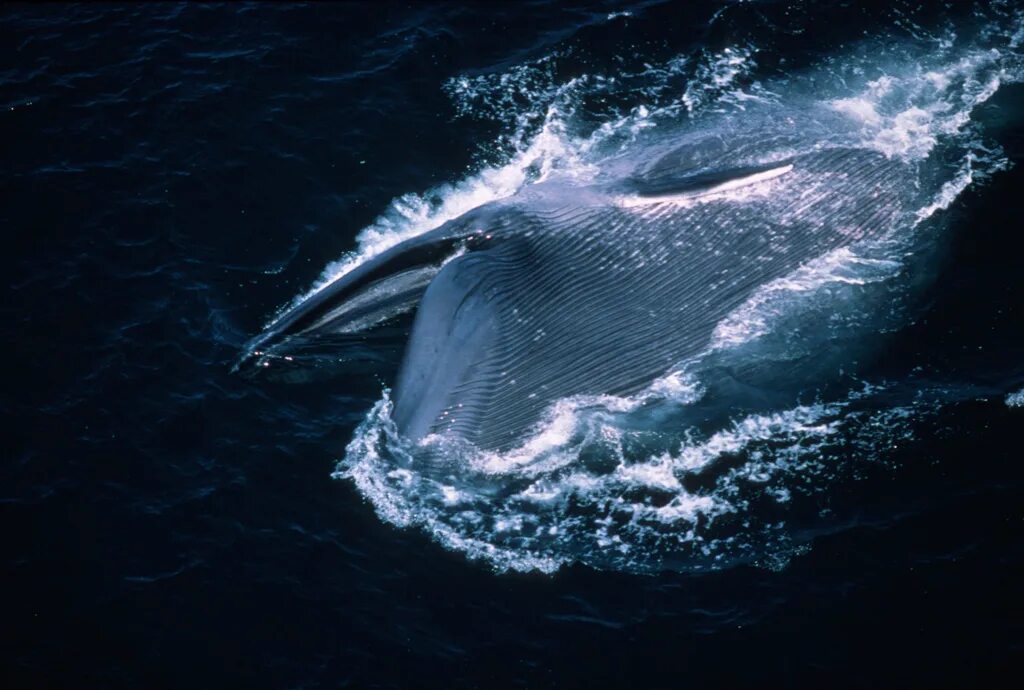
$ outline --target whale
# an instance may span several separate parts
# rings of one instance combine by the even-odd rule
[[[260,369],[306,343],[370,331],[402,314],[414,314],[392,393],[394,422],[401,436],[413,443],[438,434],[496,452],[513,447],[535,428],[555,401],[574,396],[633,396],[710,346],[717,324],[765,284],[783,278],[810,261],[841,248],[886,237],[907,215],[909,164],[871,149],[829,142],[828,137],[810,137],[796,126],[718,129],[664,139],[625,156],[613,157],[589,179],[553,178],[527,185],[511,196],[482,205],[427,232],[405,240],[367,260],[283,312],[247,346],[241,361]]]

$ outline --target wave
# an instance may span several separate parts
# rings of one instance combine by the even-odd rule
[[[768,54],[753,41],[650,59],[624,53],[604,62],[608,68],[566,69],[588,63],[577,44],[496,72],[454,77],[444,85],[458,117],[492,121],[503,131],[481,148],[479,169],[461,181],[401,197],[359,237],[357,250],[329,266],[303,299],[387,248],[480,206],[550,178],[598,179],[604,163],[629,152],[644,140],[699,128],[710,121],[742,123],[753,112],[798,126],[808,112],[821,131],[818,145],[863,147],[914,163],[918,176],[906,182],[915,210],[883,241],[834,251],[763,287],[718,324],[708,351],[679,365],[636,397],[580,396],[558,401],[514,450],[486,453],[449,438],[430,436],[413,448],[395,431],[387,390],[357,430],[334,476],[351,480],[384,520],[399,526],[419,526],[444,546],[487,561],[495,568],[551,572],[571,561],[624,571],[703,570],[747,561],[778,568],[838,523],[819,504],[829,489],[886,464],[889,449],[914,437],[914,421],[934,413],[956,395],[940,390],[903,392],[903,385],[860,380],[857,360],[866,335],[897,329],[906,319],[901,299],[927,268],[928,247],[940,241],[945,211],[970,188],[1010,165],[998,144],[988,136],[973,115],[1005,85],[1022,81],[1022,16],[995,3],[992,17],[961,36],[948,24],[931,33],[915,25],[913,38],[879,35],[801,72],[760,71],[759,58]],[[424,447],[456,469],[445,477],[422,465]],[[1005,399],[1008,406],[1024,405],[1020,391]],[[829,372],[826,378],[802,375],[807,369]]]

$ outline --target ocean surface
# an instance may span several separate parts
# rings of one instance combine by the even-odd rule
[[[0,680],[5,688],[436,688],[1005,687],[1024,657],[1024,241],[1024,7],[1015,2],[536,2],[519,3],[3,5],[0,9],[0,115],[3,137],[0,219],[6,231],[4,329],[8,378],[2,399],[7,453],[0,468],[3,535]],[[251,341],[284,310],[387,248],[480,206],[548,180],[586,180],[652,138],[774,117],[813,112],[835,125],[830,138],[898,160],[915,172],[903,182],[912,209],[885,242],[819,257],[781,281],[767,284],[719,324],[709,349],[635,398],[562,399],[513,451],[451,458],[490,488],[441,484],[405,461],[390,418],[390,395],[411,321],[408,314],[307,358],[269,360],[266,376],[231,372]],[[714,372],[755,364],[777,372],[760,407],[715,395]]]

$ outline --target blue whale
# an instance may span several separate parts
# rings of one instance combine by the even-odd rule
[[[287,310],[250,344],[244,359],[266,363],[298,344],[334,335],[366,331],[400,313],[416,310],[393,395],[393,418],[401,435],[414,442],[434,433],[454,436],[487,450],[511,448],[542,419],[545,408],[568,395],[633,395],[710,345],[717,324],[766,283],[786,276],[808,261],[845,246],[885,236],[907,213],[901,182],[909,178],[907,164],[868,149],[808,141],[807,137],[752,127],[745,131],[717,131],[650,145],[637,154],[611,160],[597,176],[585,183],[555,179],[527,186],[512,197],[489,203],[379,254]]]

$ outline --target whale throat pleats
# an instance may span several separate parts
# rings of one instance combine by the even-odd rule
[[[736,167],[729,174],[690,177],[688,190],[711,189],[733,181],[769,174],[749,184],[773,180],[771,193],[738,201],[726,196],[691,205],[657,204],[634,208],[614,204],[550,206],[540,210],[524,207],[503,209],[503,225],[510,229],[486,249],[470,252],[447,263],[430,284],[419,307],[396,390],[395,418],[401,432],[415,440],[431,433],[452,433],[487,449],[504,449],[519,443],[552,402],[572,395],[635,394],[708,345],[716,324],[766,282],[785,276],[807,261],[851,242],[882,236],[900,215],[901,207],[891,185],[900,164],[871,151],[838,149],[799,156],[780,165]],[[664,175],[648,188],[662,194],[678,194]]]

